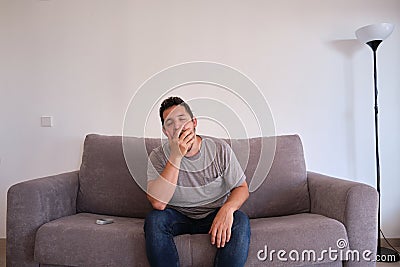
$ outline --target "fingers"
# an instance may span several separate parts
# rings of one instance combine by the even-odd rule
[[[231,237],[231,228],[228,228],[226,232],[226,242],[229,242]]]
[[[211,244],[214,245],[215,243],[217,231],[217,229],[212,227],[210,230],[209,234],[211,234]]]
[[[195,139],[195,134],[194,132],[190,130],[190,133],[189,133],[184,137],[183,142],[189,145],[192,145]]]
[[[179,153],[180,157],[185,156],[188,152],[193,144],[194,144],[195,138],[196,137],[194,131],[191,129],[183,130],[181,129],[180,131],[176,131],[174,134],[174,138],[171,142],[175,144],[176,150],[180,152]]]
[[[180,143],[181,144],[186,143],[194,136],[194,132],[193,130],[189,128],[190,129],[184,129],[183,126],[181,128],[177,130],[172,134],[171,139],[175,140],[175,141]],[[168,134],[167,136],[169,137]]]
[[[193,128],[187,128],[185,130],[185,126],[187,127],[187,124],[183,124],[182,126],[172,132],[173,131],[169,131],[163,130],[166,135],[167,135],[171,151],[171,157],[176,158],[181,158],[187,155],[187,154],[191,149],[196,140],[196,136],[195,131]]]
[[[185,145],[188,147],[194,143],[195,135],[194,131],[190,129],[187,129],[182,131],[179,138],[180,144]]]
[[[210,235],[211,233],[211,243],[212,245],[216,245],[217,248],[221,248],[224,247],[227,242],[229,242],[229,241],[231,234],[231,230],[229,227],[227,228],[222,227],[222,224],[220,227],[216,227],[213,225],[209,232]]]
[[[233,212],[229,209],[224,209],[224,207],[222,207],[218,212],[214,220],[210,229],[209,233],[211,236],[211,243],[212,245],[216,245],[217,248],[223,248],[226,244],[226,243],[230,241],[231,235],[231,230],[233,223]]]
[[[179,138],[181,138],[179,139],[185,142],[188,142],[193,136],[194,133],[193,132],[191,129],[186,129],[188,130],[182,130],[182,131]]]
[[[218,248],[220,247],[224,247],[226,242],[226,234],[227,230],[222,230],[222,231],[218,236],[217,242],[217,246]]]

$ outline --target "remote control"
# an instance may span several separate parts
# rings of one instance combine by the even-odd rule
[[[110,224],[114,222],[114,220],[110,218],[105,218],[103,219],[98,219],[96,220],[96,224],[101,225]]]

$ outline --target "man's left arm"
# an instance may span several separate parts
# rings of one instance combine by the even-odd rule
[[[213,245],[216,244],[217,248],[224,247],[226,242],[229,242],[231,235],[231,230],[233,223],[233,215],[235,211],[239,209],[249,196],[248,186],[246,180],[240,185],[231,190],[231,193],[227,200],[224,204],[220,209],[214,219],[213,223],[209,232],[211,235],[211,242]]]

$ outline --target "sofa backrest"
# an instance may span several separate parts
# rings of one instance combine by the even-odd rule
[[[251,192],[249,198],[243,205],[241,209],[248,214],[250,218],[281,216],[306,212],[310,212],[310,203],[307,180],[307,174],[304,157],[302,144],[298,135],[288,135],[284,136],[256,138],[252,138],[248,140],[250,151],[247,166],[244,167],[247,181],[251,189],[252,179],[263,180],[262,184],[253,192]],[[275,152],[273,156],[272,165],[267,165],[270,164],[268,156],[260,158],[260,146],[266,147],[272,149],[275,145]],[[236,155],[240,155],[241,148],[240,145],[233,145],[232,147]],[[258,169],[255,173],[258,164],[266,164],[261,173]],[[232,140],[243,145],[247,140]]]
[[[145,192],[141,189],[146,187],[147,156],[153,149],[161,144],[161,139],[112,136],[108,136],[93,134],[88,134],[85,140],[81,167],[79,173],[79,188],[77,204],[77,211],[109,215],[143,218],[152,208],[147,199]],[[251,184],[252,179],[263,180],[262,184],[252,193],[241,209],[247,213],[250,218],[266,217],[286,215],[309,211],[309,197],[307,184],[306,169],[301,141],[297,135],[285,136],[256,138],[228,141],[239,159],[244,148],[250,151],[247,164],[243,165],[248,183]],[[276,145],[274,157],[269,173],[255,172],[260,159],[260,147],[262,145]],[[254,172],[258,176],[253,178]],[[266,174],[266,179],[262,176]]]

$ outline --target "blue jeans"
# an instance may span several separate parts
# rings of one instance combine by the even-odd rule
[[[208,234],[215,216],[217,215],[218,209],[203,219],[192,219],[175,210],[167,207],[165,210],[154,210],[149,213],[146,218],[144,227],[146,243],[147,258],[151,266],[164,266],[168,267],[179,266],[179,256],[174,241],[173,237],[178,235],[187,234]],[[248,216],[239,210],[234,213],[234,219],[231,231],[231,237],[229,242],[227,242],[223,248],[218,248],[216,256],[214,260],[214,266],[228,266],[232,267],[239,266],[244,266],[247,259],[250,240],[250,226]]]

